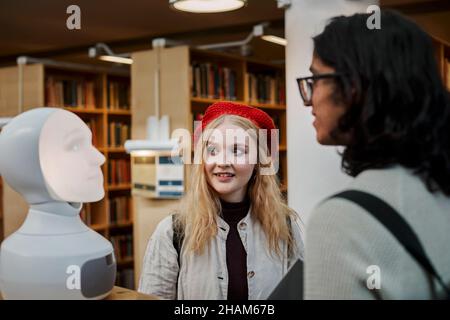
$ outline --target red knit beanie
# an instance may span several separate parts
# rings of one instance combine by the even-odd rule
[[[232,102],[222,101],[224,102],[217,102],[209,106],[206,111],[201,121],[203,123],[196,130],[194,136],[195,142],[199,138],[200,128],[204,130],[206,126],[214,120],[218,118],[223,115],[236,115],[248,119],[254,123],[258,128],[263,129],[267,129],[267,143],[270,151],[271,141],[271,130],[276,128],[272,119],[268,114],[260,109],[246,105]]]

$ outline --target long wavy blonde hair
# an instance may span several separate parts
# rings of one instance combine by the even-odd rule
[[[184,241],[188,251],[200,255],[211,240],[217,233],[217,218],[221,210],[221,205],[219,195],[209,184],[206,177],[203,158],[210,136],[210,132],[225,122],[236,125],[245,130],[251,129],[255,130],[259,129],[255,124],[246,118],[234,115],[224,115],[209,123],[203,132],[204,137],[200,137],[195,147],[195,161],[192,165],[190,183],[186,194],[182,199],[175,223],[180,223],[185,233]],[[288,218],[295,213],[286,204],[281,192],[276,174],[268,175],[260,175],[262,164],[272,165],[267,149],[268,148],[257,143],[259,160],[255,166],[255,172],[248,184],[247,191],[251,205],[251,213],[260,223],[268,241],[270,252],[281,256],[280,240],[288,244],[288,248],[293,248],[293,239],[288,224]]]

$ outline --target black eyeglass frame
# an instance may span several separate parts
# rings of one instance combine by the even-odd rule
[[[333,72],[335,73],[326,73],[313,75],[311,76],[296,78],[297,83],[300,94],[303,100],[305,106],[309,106],[312,104],[313,86],[314,80],[317,80],[327,78],[336,78],[341,77],[344,75],[341,73]],[[310,88],[311,92],[311,96],[309,100],[304,95],[301,84],[302,81],[306,81],[306,82]],[[313,80],[311,82],[307,81],[309,80]]]

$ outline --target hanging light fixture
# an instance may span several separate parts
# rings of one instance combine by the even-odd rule
[[[248,45],[252,40],[254,38],[260,38],[267,41],[280,45],[287,46],[287,40],[281,37],[269,34],[264,34],[264,28],[269,26],[269,22],[265,22],[254,26],[252,32],[243,40],[220,43],[201,45],[196,46],[197,49],[206,50],[217,49],[221,49],[229,47],[235,47],[239,46],[243,47]]]
[[[264,35],[260,37],[264,40],[277,44],[285,46],[287,45],[287,40],[284,38],[273,35]]]
[[[169,0],[169,3],[172,8],[182,11],[190,12],[195,13],[214,13],[230,11],[239,9],[247,4],[247,0]]]
[[[117,63],[128,64],[132,64],[133,60],[131,58],[121,57],[115,56],[103,55],[98,57],[100,58],[98,59],[105,61]]]
[[[111,50],[109,46],[104,43],[97,43],[96,45],[90,48],[89,49],[88,54],[90,58],[97,58],[101,60],[111,62],[125,64],[132,64],[132,59],[130,58],[130,54],[124,53],[126,54],[116,54]],[[105,53],[107,54],[102,54]]]

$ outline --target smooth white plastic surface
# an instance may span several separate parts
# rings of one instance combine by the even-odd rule
[[[36,108],[21,114],[14,118],[5,126],[0,134],[0,174],[11,187],[23,196],[30,206],[26,220],[21,227],[2,242],[0,254],[0,289],[4,299],[100,299],[109,294],[114,286],[116,271],[116,262],[112,245],[109,241],[85,225],[79,215],[83,202],[99,201],[104,195],[101,166],[105,159],[92,145],[90,130],[80,118],[71,112],[55,108]]]
[[[43,175],[50,193],[55,199],[72,202],[93,202],[98,201],[104,197],[103,180],[101,165],[105,162],[105,158],[92,144],[92,133],[85,123],[77,116],[70,112],[59,110],[49,116],[42,129],[39,140],[39,159]]]

